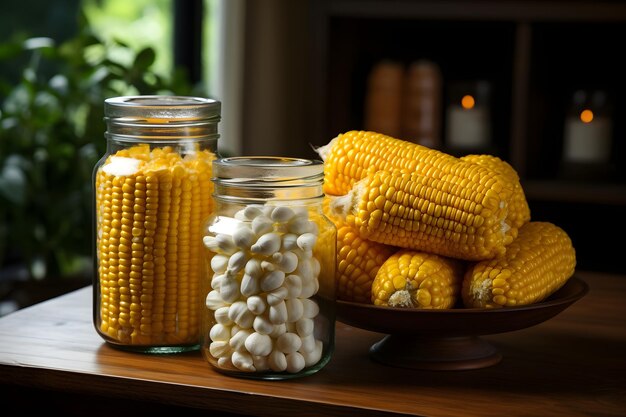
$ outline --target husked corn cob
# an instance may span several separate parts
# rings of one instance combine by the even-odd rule
[[[416,174],[435,181],[436,187],[452,187],[456,185],[466,189],[465,191],[456,190],[456,197],[451,200],[446,196],[447,191],[440,193],[443,189],[434,188],[431,192],[421,195],[419,199],[429,199],[433,194],[453,205],[460,196],[459,204],[466,205],[473,204],[472,211],[467,213],[480,216],[486,219],[494,212],[482,214],[486,199],[497,202],[499,212],[503,215],[504,245],[510,243],[517,234],[516,227],[508,216],[511,215],[510,205],[515,186],[519,184],[518,180],[512,176],[503,174],[504,170],[495,170],[485,164],[477,164],[462,160],[453,156],[427,147],[374,132],[364,131],[351,131],[335,137],[328,145],[316,149],[325,164],[324,192],[330,195],[344,195],[350,192],[357,182],[380,171],[402,171],[409,174]],[[475,259],[480,259],[491,255],[480,255]],[[422,249],[422,247],[409,246],[409,248]],[[457,209],[465,210],[457,205]]]
[[[464,270],[462,262],[428,253],[405,250],[399,251],[388,258],[379,270],[372,284],[372,301],[374,305],[407,308],[440,309],[452,308],[458,299]]]
[[[513,192],[509,206],[507,219],[513,230],[518,229],[523,225],[530,221],[531,216],[530,209],[527,202],[524,191],[519,181],[519,177],[515,169],[507,162],[495,156],[486,154],[474,154],[461,157],[461,160],[474,163],[485,166],[503,175],[510,180],[513,185]]]
[[[575,250],[567,233],[554,224],[546,222],[529,222],[520,228],[518,237],[508,246],[505,254],[494,259],[480,262],[470,265],[464,278],[462,293],[463,300],[466,307],[485,307],[490,308],[528,305],[543,300],[560,288],[573,275],[576,263]]]
[[[210,164],[215,157],[213,153],[202,149],[183,157],[169,147],[152,149],[147,145],[139,145],[132,148],[121,150],[107,159],[96,174],[96,196],[97,256],[100,291],[100,330],[112,339],[127,344],[136,345],[197,343],[198,337],[200,291],[199,287],[200,259],[202,248],[200,222],[210,214],[211,176]]]
[[[330,200],[327,196],[324,200],[324,210],[326,215],[335,225],[337,229],[337,235],[336,256],[337,260],[336,277],[336,295],[338,300],[371,304],[371,291],[372,283],[380,267],[397,249],[396,247],[366,240],[361,238],[354,226],[354,216],[350,215],[344,220],[332,215],[329,208]]]
[[[349,131],[336,137],[328,144],[317,149],[318,153],[324,162],[324,193],[332,195],[346,195],[356,182],[377,171],[384,170],[390,171],[397,170],[403,170],[409,172],[416,172],[429,177],[451,181],[455,179],[461,180],[468,179],[479,182],[485,179],[495,179],[499,185],[498,193],[508,190],[508,198],[513,187],[503,176],[497,175],[488,167],[466,162],[446,153],[417,144],[370,131]]]
[[[457,182],[426,176],[416,172],[379,171],[358,182],[347,195],[334,198],[331,204],[331,211],[342,218],[354,214],[354,225],[363,239],[465,260],[483,260],[504,253],[506,243],[510,240],[507,236],[508,226],[505,222],[506,209],[499,194],[489,186],[494,180],[484,185],[469,179]]]

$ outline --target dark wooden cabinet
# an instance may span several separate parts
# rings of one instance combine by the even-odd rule
[[[626,81],[626,64],[621,52],[626,38],[626,3],[615,1],[487,1],[327,0],[313,3],[313,21],[313,128],[317,143],[322,143],[344,131],[364,128],[364,103],[368,74],[376,63],[388,59],[407,64],[426,58],[440,65],[444,86],[459,80],[487,79],[492,85],[492,146],[489,151],[508,161],[518,170],[531,207],[533,220],[553,221],[568,231],[576,245],[580,267],[621,272],[626,270],[620,258],[622,245],[612,246],[607,239],[626,235]],[[601,167],[563,163],[565,119],[574,93],[579,90],[601,90],[607,94],[612,113],[612,141],[609,161]],[[445,134],[445,109],[442,105],[443,125]]]

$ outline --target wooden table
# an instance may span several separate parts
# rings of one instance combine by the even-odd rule
[[[504,359],[493,367],[466,371],[420,371],[382,366],[368,359],[368,347],[383,336],[338,323],[336,351],[329,364],[317,374],[295,380],[275,382],[238,379],[222,375],[212,370],[198,352],[167,356],[150,356],[116,350],[105,344],[93,329],[91,288],[85,288],[0,318],[0,410],[15,409],[23,412],[60,410],[66,415],[121,415],[176,412],[183,415],[219,415],[315,416],[324,415],[350,416],[388,415],[452,416],[626,416],[626,276],[578,272],[578,276],[590,285],[590,293],[550,321],[527,329],[483,337],[500,349]],[[220,412],[209,414],[207,409]]]

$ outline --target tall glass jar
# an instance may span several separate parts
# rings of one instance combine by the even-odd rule
[[[130,96],[106,99],[105,110],[107,152],[94,168],[94,260],[95,274],[93,308],[94,327],[104,340],[115,347],[147,353],[176,353],[200,348],[199,326],[201,307],[200,281],[202,248],[201,224],[212,211],[212,162],[217,156],[218,126],[221,108],[221,102],[204,98],[176,96]]]
[[[206,250],[202,283],[205,305],[201,327],[203,356],[216,370],[229,375],[261,379],[286,379],[315,373],[329,361],[334,347],[336,234],[335,226],[324,216],[322,209],[323,164],[319,161],[271,157],[237,157],[216,160],[213,164],[215,213],[208,218],[202,230]]]

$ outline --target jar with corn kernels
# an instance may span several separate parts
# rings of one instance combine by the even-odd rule
[[[286,379],[315,373],[329,361],[334,347],[335,317],[335,266],[336,228],[322,213],[323,165],[321,161],[273,157],[234,157],[213,161],[215,212],[208,218],[202,230],[204,247],[204,269],[201,280],[204,303],[204,312],[201,319],[201,349],[204,357],[217,371],[234,376],[262,379]]]
[[[212,162],[217,156],[218,127],[222,103],[213,99],[179,96],[127,96],[107,99],[105,105],[107,152],[94,168],[94,265],[95,269],[93,319],[96,330],[104,340],[113,346],[128,350],[149,353],[173,353],[199,349],[201,301],[200,283],[202,248],[201,224],[212,211]]]

